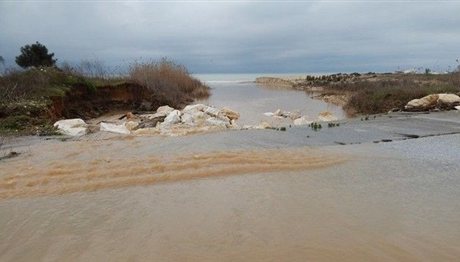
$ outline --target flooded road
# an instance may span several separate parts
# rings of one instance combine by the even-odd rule
[[[316,132],[308,128],[289,128],[284,132],[272,130],[231,131],[180,137],[123,137],[99,133],[72,140],[33,138],[22,138],[9,142],[9,146],[21,155],[0,162],[0,261],[456,261],[460,255],[460,149],[460,119],[457,112],[427,115],[400,115],[380,116],[370,121],[344,120],[339,127],[329,128]]]

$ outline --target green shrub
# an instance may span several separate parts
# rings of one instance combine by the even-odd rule
[[[30,45],[26,45],[20,48],[21,54],[16,57],[16,62],[19,66],[23,68],[34,67],[40,67],[44,66],[46,67],[50,67],[54,66],[57,60],[53,59],[54,53],[48,53],[48,49],[43,45],[38,42],[34,44]]]

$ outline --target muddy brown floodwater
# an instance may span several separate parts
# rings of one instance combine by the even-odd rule
[[[313,147],[294,133],[255,130],[251,131],[236,131],[171,138],[145,137],[88,137],[81,140],[62,142],[58,140],[26,139],[19,141],[16,150],[23,152],[20,156],[0,163],[0,261],[290,261],[454,261],[460,254],[460,219],[458,164],[455,155],[459,152],[449,146],[460,137],[444,140],[437,137],[382,144]],[[428,149],[436,155],[410,154],[411,147],[418,153]],[[441,149],[444,155],[436,154]]]
[[[63,157],[49,155],[44,158],[54,159],[50,161],[31,158],[28,162],[20,161],[12,161],[1,169],[3,175],[0,181],[0,199],[63,194],[72,192],[91,191],[107,188],[115,188],[139,185],[147,185],[156,183],[186,180],[205,177],[224,176],[268,172],[304,170],[332,165],[344,161],[345,157],[333,156],[326,156],[307,148],[286,150],[277,150],[215,151],[214,152],[164,156],[155,154],[146,156],[126,155],[122,153],[117,155],[92,155],[94,144],[83,141],[77,142],[68,142],[66,146],[76,149],[66,153],[64,148],[57,148],[53,145],[36,146],[31,154],[44,155],[39,152],[59,152]],[[135,146],[135,141],[122,140],[122,143],[128,144],[132,142]],[[96,146],[109,146],[100,141]]]
[[[390,116],[364,121],[342,120],[339,128],[325,128],[318,133],[306,127],[287,128],[284,132],[272,130],[237,130],[180,137],[143,137],[121,136],[100,132],[76,139],[24,137],[7,141],[0,154],[13,150],[19,153],[15,158],[0,160],[0,261],[270,261],[458,261],[460,254],[460,139],[458,115],[454,113],[422,116]],[[413,140],[403,134],[419,134]]]

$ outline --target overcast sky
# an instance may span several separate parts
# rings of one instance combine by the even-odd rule
[[[18,3],[13,2],[0,2],[0,54],[8,63],[12,64],[21,46],[38,41],[46,45],[59,61],[77,62],[83,59],[98,59],[111,66],[127,64],[135,59],[154,59],[168,57],[187,66],[193,73],[229,72],[233,73],[314,72],[391,71],[416,67],[429,67],[435,70],[447,70],[448,66],[457,67],[456,59],[460,57],[460,2],[423,1],[401,2],[381,1],[377,2],[365,1],[263,2],[247,1],[205,2],[148,2],[142,1],[127,3],[117,1],[79,2],[47,1]]]

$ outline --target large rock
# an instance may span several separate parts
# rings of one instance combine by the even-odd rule
[[[199,111],[203,112],[209,107],[203,104],[196,104],[194,105],[189,105],[187,106],[182,110],[184,113],[190,111]]]
[[[125,123],[125,127],[130,131],[136,130],[139,126],[139,123],[135,121],[128,121]]]
[[[159,122],[163,122],[166,117],[167,116],[161,115],[154,114],[150,115],[141,115],[141,120],[142,120],[138,127],[139,128],[147,128],[156,127],[156,126]]]
[[[164,118],[168,115],[163,113],[159,112],[161,113],[147,114],[143,114],[139,115],[139,119],[140,118],[143,120],[152,120],[157,119],[155,120],[160,120],[160,122],[164,120]]]
[[[104,131],[113,133],[124,134],[130,134],[130,130],[124,125],[126,124],[119,124],[121,125],[110,123],[106,123],[102,122],[101,124],[100,122],[100,131]]]
[[[55,123],[54,122],[54,127],[56,127],[59,131],[61,133],[65,135],[74,136],[81,136],[86,134],[88,129],[88,125],[81,119],[66,119],[64,120],[60,120]]]
[[[203,111],[207,114],[213,117],[218,117],[220,113],[220,110],[216,108],[212,107],[208,107]]]
[[[181,120],[182,123],[189,126],[195,126],[195,118],[193,113],[190,113],[195,111],[192,111],[190,112],[187,112],[182,115]]]
[[[298,118],[293,121],[294,125],[299,126],[304,125],[308,125],[313,122],[311,121],[309,121],[306,116],[301,116],[303,117]]]
[[[334,121],[338,120],[337,117],[335,117],[332,113],[328,111],[323,111],[325,112],[321,112],[318,117],[319,120],[322,121],[328,122],[329,121]]]
[[[161,125],[163,127],[168,127],[172,125],[177,124],[181,122],[181,117],[180,119],[181,112],[177,110],[174,110],[170,112],[164,120],[163,124],[162,122]]]
[[[237,112],[233,110],[226,107],[225,107],[221,109],[220,114],[221,115],[226,117],[231,120],[237,120],[240,116],[241,115]]]
[[[163,106],[161,106],[157,109],[156,113],[159,115],[166,115],[164,116],[168,115],[175,110],[174,108],[170,107],[167,105]]]
[[[270,112],[263,113],[265,114],[263,115],[270,116],[278,118],[291,118],[291,120],[294,120],[300,117],[302,117],[301,116],[300,112],[296,111],[292,112],[286,111],[280,110],[282,109],[277,109],[276,111],[272,113]]]
[[[460,97],[454,94],[438,94],[437,107],[441,108],[442,109],[452,109],[456,106],[460,105]]]
[[[439,95],[435,94],[432,94],[419,99],[414,99],[408,102],[405,107],[405,110],[412,111],[422,111],[432,109],[436,107],[438,101]]]
[[[290,112],[287,117],[288,117],[292,120],[295,120],[301,117],[301,116],[300,112],[296,111],[292,112]]]

